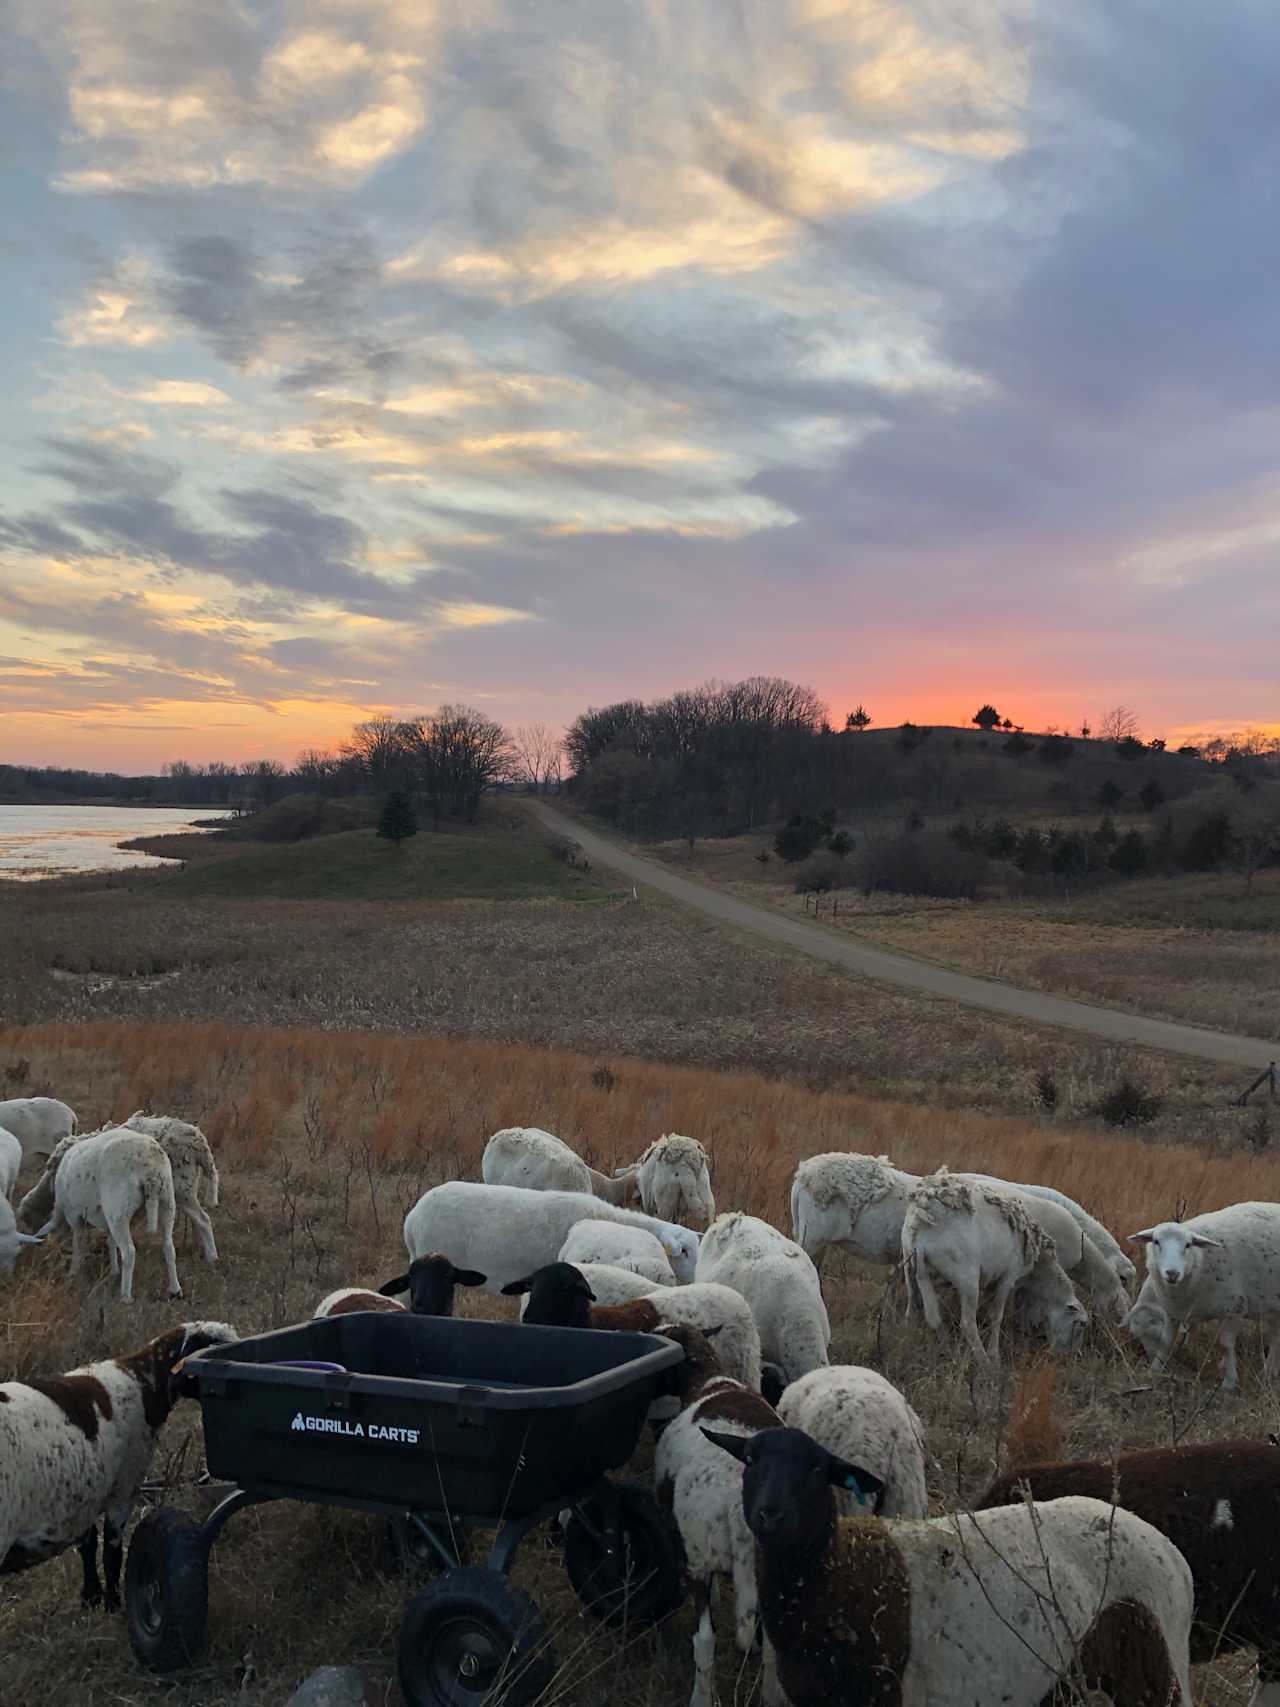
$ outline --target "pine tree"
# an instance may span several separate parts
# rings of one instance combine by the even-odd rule
[[[847,715],[845,727],[847,731],[861,731],[866,729],[873,720],[871,716],[861,703]]]
[[[989,704],[984,704],[973,717],[971,721],[985,732],[987,732],[1001,724],[1001,717],[996,708]]]
[[[392,840],[398,847],[402,841],[415,835],[419,827],[410,796],[403,789],[395,789],[389,793],[384,803],[378,823],[376,833],[379,838]]]

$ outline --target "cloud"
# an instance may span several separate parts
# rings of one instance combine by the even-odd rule
[[[132,393],[135,401],[167,407],[217,408],[229,405],[232,399],[223,390],[205,382],[177,380],[159,380],[145,389]]]

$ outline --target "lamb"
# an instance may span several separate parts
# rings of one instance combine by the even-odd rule
[[[693,1642],[695,1678],[690,1707],[711,1707],[715,1699],[715,1634],[712,1613],[715,1578],[729,1578],[734,1588],[736,1646],[744,1655],[750,1652],[756,1637],[758,1602],[755,1548],[743,1512],[740,1475],[704,1433],[707,1428],[719,1431],[716,1437],[748,1443],[759,1431],[779,1428],[777,1412],[759,1395],[725,1376],[709,1336],[692,1328],[672,1326],[666,1331],[684,1348],[685,1358],[676,1373],[680,1412],[661,1435],[655,1454],[655,1487],[659,1503],[672,1511],[684,1545],[690,1589],[697,1621]],[[776,1690],[766,1691],[768,1707],[779,1702]]]
[[[140,1487],[150,1467],[157,1436],[180,1393],[177,1378],[183,1360],[201,1348],[235,1342],[236,1330],[222,1322],[192,1321],[169,1330],[128,1356],[95,1362],[58,1377],[14,1381],[0,1386],[0,1573],[28,1569],[78,1544],[83,1568],[82,1601],[90,1606],[105,1598],[97,1570],[97,1520],[104,1518],[103,1554],[106,1610],[118,1610],[123,1534]]]
[[[879,1511],[886,1517],[923,1518],[928,1514],[923,1428],[918,1416],[902,1394],[880,1374],[864,1367],[835,1365],[810,1372],[785,1390],[777,1407],[781,1422],[810,1436],[835,1456],[866,1466],[884,1487]],[[856,1513],[852,1494],[837,1491],[837,1509],[849,1516]]]
[[[527,1296],[522,1318],[530,1325],[549,1325],[652,1333],[661,1331],[659,1324],[668,1323],[717,1333],[717,1357],[723,1372],[751,1389],[759,1389],[761,1377],[760,1339],[750,1307],[740,1295],[727,1286],[707,1282],[672,1288],[651,1287],[649,1295],[610,1305],[599,1304],[587,1271],[562,1260],[502,1288],[505,1295]]]
[[[559,1259],[566,1263],[597,1263],[630,1270],[657,1285],[675,1286],[675,1277],[662,1245],[655,1236],[642,1229],[615,1225],[608,1222],[589,1220],[579,1222],[572,1227],[559,1253]]]
[[[9,1203],[24,1160],[21,1142],[16,1135],[0,1126],[0,1198]]]
[[[528,1189],[590,1193],[615,1206],[627,1207],[637,1196],[634,1165],[611,1177],[593,1169],[559,1138],[539,1128],[516,1128],[501,1129],[488,1140],[482,1157],[481,1172],[484,1184],[507,1185]]]
[[[927,1322],[936,1334],[944,1326],[933,1282],[934,1272],[954,1288],[960,1300],[960,1327],[977,1363],[998,1363],[1000,1331],[1006,1306],[1015,1288],[1022,1284],[1032,1312],[1042,1319],[1051,1345],[1060,1352],[1074,1349],[1089,1320],[1055,1254],[1054,1242],[1028,1213],[1023,1201],[1014,1195],[969,1182],[944,1170],[923,1180],[912,1194],[902,1232],[902,1257],[907,1272],[918,1289]],[[995,1288],[989,1312],[989,1342],[985,1349],[976,1324],[980,1294],[987,1285]]]
[[[831,1332],[816,1267],[800,1246],[762,1220],[739,1212],[718,1216],[702,1238],[695,1274],[696,1281],[721,1283],[740,1293],[750,1306],[760,1334],[762,1357],[777,1368],[782,1386],[827,1363]],[[767,1391],[778,1391],[777,1379],[770,1381]]]
[[[1008,1504],[1028,1496],[1040,1503],[1077,1495],[1112,1501],[1152,1525],[1177,1546],[1190,1567],[1196,1603],[1189,1656],[1195,1664],[1214,1659],[1221,1650],[1254,1647],[1258,1652],[1258,1681],[1250,1707],[1280,1707],[1280,1447],[1270,1441],[1232,1440],[1121,1453],[1114,1460],[1042,1463],[1010,1471],[995,1481],[975,1509]]]
[[[668,1133],[649,1146],[636,1164],[640,1203],[645,1211],[668,1221],[709,1225],[715,1217],[715,1202],[709,1178],[709,1160],[706,1150],[695,1138]]]
[[[72,1229],[72,1275],[77,1273],[83,1261],[86,1229],[92,1226],[108,1233],[113,1272],[119,1267],[122,1301],[131,1302],[136,1253],[130,1229],[132,1219],[145,1205],[148,1231],[161,1230],[169,1296],[182,1296],[173,1243],[175,1208],[172,1172],[169,1160],[159,1142],[148,1136],[122,1127],[71,1142],[56,1166],[54,1210],[38,1236]]]
[[[699,1239],[692,1231],[634,1211],[617,1208],[587,1194],[452,1181],[427,1190],[406,1216],[403,1235],[411,1259],[436,1252],[446,1252],[453,1262],[486,1272],[488,1290],[499,1294],[504,1285],[556,1260],[571,1228],[581,1220],[603,1220],[652,1232],[664,1246],[677,1279],[693,1280]]]
[[[202,1177],[208,1183],[208,1202],[215,1207],[219,1199],[219,1178],[207,1140],[198,1127],[172,1117],[131,1116],[129,1122],[101,1129],[105,1132],[135,1131],[155,1138],[169,1158],[173,1178],[176,1209],[185,1214],[194,1227],[203,1256],[209,1264],[217,1263],[218,1255],[211,1221],[198,1196]],[[57,1169],[69,1148],[99,1133],[63,1138],[49,1155],[42,1176],[19,1204],[19,1220],[33,1226],[48,1216],[54,1200]]]
[[[1225,1389],[1233,1389],[1239,1381],[1234,1339],[1248,1318],[1268,1318],[1265,1372],[1270,1378],[1280,1362],[1280,1232],[1280,1204],[1250,1201],[1202,1214],[1181,1222],[1167,1221],[1131,1235],[1131,1240],[1147,1245],[1147,1275],[1139,1299],[1129,1317],[1130,1332],[1142,1339],[1155,1366],[1165,1366],[1176,1326],[1204,1320],[1217,1320],[1224,1353],[1222,1378]],[[1154,1310],[1157,1306],[1166,1313],[1163,1328]]]
[[[764,1625],[766,1698],[776,1699],[778,1681],[792,1707],[826,1707],[833,1701],[877,1702],[900,1707],[966,1707],[997,1700],[1007,1707],[1042,1707],[1064,1683],[1077,1692],[1096,1688],[1124,1707],[1191,1707],[1188,1649],[1192,1607],[1191,1571],[1174,1544],[1140,1518],[1094,1499],[1066,1498],[926,1521],[838,1516],[832,1489],[847,1488],[873,1506],[884,1494],[879,1479],[790,1427],[744,1435],[714,1427],[703,1429],[708,1440],[745,1465],[740,1496],[745,1520],[758,1543],[759,1603]]]
[[[25,1162],[46,1157],[60,1139],[77,1131],[77,1118],[71,1107],[56,1099],[39,1096],[0,1101],[0,1126],[17,1137],[22,1146]]]
[[[458,1269],[444,1256],[435,1253],[412,1261],[407,1272],[388,1281],[376,1291],[355,1287],[340,1288],[325,1297],[313,1312],[315,1319],[367,1310],[401,1312],[409,1310],[418,1315],[445,1317],[453,1316],[456,1286],[475,1287],[484,1285],[486,1277],[477,1271]],[[411,1296],[407,1307],[398,1302],[398,1295],[406,1292]]]

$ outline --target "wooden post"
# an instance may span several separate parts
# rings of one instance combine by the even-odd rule
[[[1269,1064],[1240,1095],[1236,1100],[1237,1105],[1242,1107],[1246,1105],[1249,1097],[1265,1083],[1269,1084],[1270,1098],[1274,1103],[1280,1096],[1280,1066],[1274,1058]]]

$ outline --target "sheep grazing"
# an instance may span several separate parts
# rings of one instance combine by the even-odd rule
[[[1126,1290],[1136,1282],[1137,1268],[1108,1230],[1073,1199],[1055,1188],[1036,1184],[1018,1183],[1011,1187],[1021,1193],[1041,1198],[1065,1208],[1101,1253]],[[1008,1185],[1013,1184],[985,1174],[967,1174],[965,1177],[985,1183]]]
[[[702,1238],[695,1274],[696,1281],[721,1283],[740,1293],[750,1306],[760,1334],[762,1357],[778,1371],[765,1388],[773,1396],[782,1386],[827,1363],[831,1332],[816,1267],[801,1247],[759,1218],[736,1212],[718,1216]]]
[[[745,1520],[757,1541],[760,1609],[766,1633],[766,1687],[775,1673],[791,1707],[825,1707],[832,1701],[866,1701],[901,1707],[973,1707],[974,1702],[999,1701],[1006,1707],[1042,1707],[1060,1687],[1100,1690],[1125,1707],[1191,1707],[1188,1652],[1192,1607],[1191,1572],[1175,1545],[1142,1519],[1093,1499],[1066,1498],[926,1521],[838,1516],[833,1489],[849,1489],[874,1507],[884,1493],[878,1479],[792,1428],[779,1428],[744,1439],[737,1433],[707,1428],[706,1438],[746,1466],[740,1490]]]
[[[589,1166],[574,1150],[555,1135],[538,1128],[507,1128],[495,1133],[487,1142],[481,1162],[482,1182],[491,1185],[505,1185],[535,1190],[592,1194],[615,1206],[626,1207],[637,1198],[634,1166],[610,1177]]]
[[[50,1153],[59,1140],[76,1132],[78,1123],[74,1112],[67,1104],[52,1098],[40,1096],[0,1100],[0,1127],[12,1133],[21,1144],[25,1161],[39,1160]]]
[[[650,1145],[638,1160],[636,1174],[641,1205],[645,1211],[668,1221],[708,1225],[715,1219],[715,1202],[709,1178],[709,1160],[706,1150],[695,1138],[668,1133]]]
[[[21,1141],[11,1132],[0,1126],[0,1198],[7,1202],[11,1200],[24,1159]]]
[[[879,1510],[888,1517],[924,1518],[928,1511],[923,1429],[919,1418],[904,1396],[880,1374],[864,1367],[835,1365],[810,1372],[785,1390],[777,1407],[782,1424],[802,1431],[836,1456],[865,1466],[884,1487]],[[837,1491],[837,1509],[853,1516],[856,1502],[852,1493]]]
[[[1209,1319],[1219,1322],[1219,1339],[1224,1351],[1222,1381],[1227,1390],[1238,1384],[1235,1338],[1248,1318],[1280,1317],[1280,1203],[1244,1202],[1191,1218],[1184,1222],[1168,1221],[1131,1235],[1131,1240],[1147,1245],[1147,1277],[1129,1320],[1130,1331],[1143,1342],[1154,1364],[1164,1367],[1176,1327]],[[1269,1378],[1280,1365],[1280,1322],[1270,1322],[1264,1371]],[[1157,1307],[1165,1313],[1161,1326]]]
[[[216,1207],[219,1199],[219,1178],[207,1140],[198,1127],[175,1118],[137,1115],[125,1123],[102,1128],[103,1132],[140,1132],[156,1140],[170,1160],[176,1208],[190,1220],[205,1260],[212,1265],[219,1259],[211,1221],[199,1197],[201,1179],[207,1182],[209,1203]],[[21,1201],[18,1210],[19,1220],[27,1226],[37,1225],[49,1215],[54,1201],[57,1170],[68,1149],[102,1133],[62,1139],[50,1154],[41,1177]]]
[[[598,1302],[589,1271],[561,1260],[503,1288],[504,1295],[528,1297],[521,1313],[526,1324],[588,1328],[655,1333],[661,1322],[716,1333],[717,1357],[723,1373],[756,1390],[761,1380],[760,1340],[751,1309],[741,1296],[728,1287],[708,1282],[673,1288],[651,1287],[649,1294],[609,1305]]]
[[[1019,1197],[967,1181],[944,1170],[923,1180],[912,1193],[903,1227],[901,1249],[905,1269],[919,1293],[926,1320],[935,1333],[942,1333],[943,1321],[934,1284],[934,1275],[952,1285],[960,1301],[960,1329],[978,1363],[998,1363],[1000,1331],[1005,1310],[1015,1288],[1022,1287],[1031,1313],[1043,1323],[1052,1348],[1064,1352],[1075,1348],[1089,1320],[1056,1256],[1054,1240],[1039,1227]],[[987,1287],[992,1288],[987,1347],[983,1345],[977,1322],[978,1301]]]
[[[175,1209],[172,1173],[168,1157],[155,1139],[128,1129],[110,1129],[101,1134],[72,1141],[56,1165],[54,1212],[40,1231],[40,1236],[72,1229],[72,1275],[77,1273],[83,1261],[86,1229],[95,1228],[107,1232],[113,1271],[119,1269],[122,1301],[131,1302],[136,1253],[129,1223],[145,1206],[148,1231],[161,1231],[169,1296],[181,1297],[173,1240]]]
[[[975,1509],[1009,1504],[1029,1496],[1038,1502],[1079,1495],[1115,1503],[1151,1524],[1177,1546],[1190,1567],[1194,1586],[1195,1618],[1191,1633],[1191,1659],[1195,1664],[1211,1660],[1223,1649],[1257,1648],[1259,1677],[1250,1707],[1280,1707],[1280,1447],[1270,1441],[1235,1440],[1120,1453],[1113,1460],[1042,1463],[1007,1472],[988,1489]]]
[[[678,1280],[693,1280],[698,1248],[696,1233],[638,1212],[614,1207],[591,1195],[454,1181],[427,1190],[405,1218],[404,1236],[410,1259],[445,1251],[454,1262],[486,1273],[488,1290],[499,1294],[504,1285],[556,1260],[572,1227],[582,1220],[602,1220],[647,1231],[659,1238]]]
[[[715,1634],[712,1613],[716,1577],[730,1579],[734,1588],[736,1646],[743,1655],[749,1652],[755,1642],[758,1610],[755,1550],[743,1511],[740,1474],[703,1433],[707,1427],[746,1445],[757,1432],[779,1427],[777,1412],[758,1394],[725,1376],[711,1338],[699,1330],[671,1325],[665,1331],[683,1347],[686,1356],[676,1372],[680,1412],[661,1435],[655,1455],[655,1486],[659,1503],[672,1512],[682,1537],[697,1624],[693,1640],[695,1678],[690,1707],[711,1707],[715,1699]],[[765,1697],[772,1707],[777,1698],[772,1692]]]
[[[189,1322],[163,1333],[133,1354],[86,1365],[62,1376],[0,1385],[0,1573],[28,1569],[78,1545],[83,1565],[82,1599],[87,1606],[103,1601],[103,1588],[97,1573],[97,1520],[104,1518],[103,1554],[106,1610],[118,1609],[123,1535],[140,1487],[150,1467],[157,1436],[179,1395],[178,1376],[182,1361],[199,1349],[233,1342],[238,1337],[232,1327],[219,1322]]]
[[[579,1221],[570,1231],[558,1255],[564,1263],[597,1263],[630,1270],[657,1285],[670,1287],[677,1283],[665,1251],[656,1237],[643,1229],[613,1225],[607,1221]]]
[[[892,1167],[887,1157],[833,1151],[811,1157],[799,1163],[791,1187],[792,1230],[795,1240],[819,1267],[831,1245],[843,1244],[866,1260],[896,1266],[900,1259],[902,1226],[912,1190],[920,1183],[920,1176]]]

